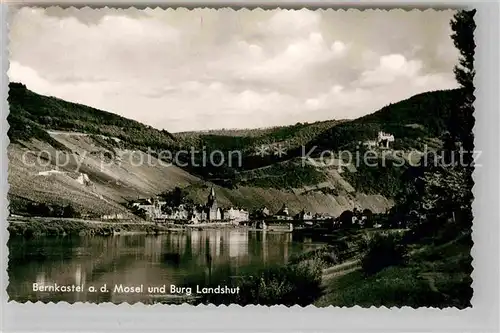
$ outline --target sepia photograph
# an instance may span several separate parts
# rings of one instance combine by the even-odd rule
[[[481,153],[474,145],[474,10],[428,10],[240,9],[144,9],[32,7],[26,6],[12,10],[9,29],[8,146],[8,298],[12,302],[190,304],[343,307],[361,306],[471,308],[472,280],[473,173],[481,169]]]

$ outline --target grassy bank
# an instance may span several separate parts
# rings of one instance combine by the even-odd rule
[[[228,286],[241,288],[239,294],[212,294],[202,295],[194,303],[219,304],[299,305],[304,306],[313,304],[319,307],[330,306],[369,306],[453,307],[464,308],[469,306],[472,293],[470,274],[472,270],[470,251],[470,234],[464,234],[444,244],[411,244],[403,254],[404,260],[392,260],[387,248],[377,248],[377,258],[370,251],[370,239],[379,237],[393,239],[398,245],[402,236],[399,230],[359,230],[347,232],[339,232],[335,240],[320,248],[299,255],[290,259],[287,265],[265,268],[257,272],[246,273],[240,272],[238,279],[228,278],[230,271],[223,274],[213,274],[207,282],[206,274],[184,284],[193,287],[197,284],[204,287]],[[380,266],[373,271],[373,265],[367,265],[367,260],[375,260]]]
[[[317,249],[303,253],[293,257],[284,265],[266,267],[256,272],[252,271],[246,272],[239,270],[237,278],[232,271],[213,272],[208,276],[203,273],[189,281],[185,281],[184,286],[194,288],[198,285],[205,287],[227,286],[231,288],[240,287],[239,294],[205,294],[195,300],[195,303],[214,304],[238,304],[243,306],[251,304],[260,305],[282,305],[291,306],[295,305],[306,306],[312,304],[323,295],[322,280],[324,270],[331,266],[342,262],[347,258],[352,258],[358,241],[370,231],[356,231],[340,230],[332,236],[333,241],[329,244]]]
[[[204,288],[214,288],[218,286],[233,288],[239,287],[239,293],[231,294],[220,294],[214,293],[197,295],[200,296],[193,301],[194,304],[214,304],[219,305],[223,304],[228,305],[232,304],[247,305],[263,305],[267,306],[278,305],[282,305],[291,306],[295,305],[306,306],[313,303],[321,294],[321,274],[324,264],[318,260],[304,261],[297,264],[291,264],[280,266],[272,266],[248,273],[239,272],[239,276],[235,277],[228,273],[221,275],[214,274],[207,280],[206,276],[200,276],[184,283],[184,286],[195,289],[197,285]]]
[[[184,281],[183,286],[192,287],[195,291],[197,285],[207,288],[221,286],[240,287],[239,294],[204,294],[192,299],[190,303],[233,304],[285,305],[348,306],[409,306],[454,307],[463,308],[469,306],[472,293],[470,274],[472,270],[470,251],[471,247],[470,233],[461,234],[448,241],[421,242],[408,244],[404,254],[405,260],[391,260],[391,248],[382,243],[383,247],[373,247],[369,242],[381,235],[397,237],[394,244],[401,244],[402,230],[363,229],[359,230],[339,230],[331,235],[329,244],[290,258],[286,265],[266,267],[256,272],[252,267],[235,269],[231,266],[212,266],[212,258],[207,256],[207,267],[200,267],[199,275],[190,277],[189,281]],[[61,219],[25,219],[21,221],[9,221],[9,230],[12,236],[30,238],[40,236],[83,235],[110,235],[129,232],[155,234],[172,230],[167,226],[136,222],[126,223],[98,222]],[[42,249],[33,253],[33,258],[40,260],[50,258],[51,254]],[[29,242],[37,244],[38,238]],[[371,265],[366,265],[369,258]]]
[[[438,246],[432,245],[420,245],[413,248],[408,255],[408,260],[405,264],[388,266],[375,274],[368,275],[363,272],[360,262],[352,261],[323,271],[323,295],[313,303],[317,306],[376,306],[399,307],[404,306],[419,307],[423,306],[438,307],[453,307],[464,308],[469,306],[472,293],[470,274],[472,270],[470,251],[470,235],[462,235],[452,241]]]

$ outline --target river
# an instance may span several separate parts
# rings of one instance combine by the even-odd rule
[[[292,256],[322,245],[306,239],[294,239],[293,233],[285,233],[254,231],[243,229],[211,229],[178,232],[156,235],[133,234],[104,237],[42,237],[28,240],[21,238],[14,238],[9,241],[9,284],[8,289],[9,299],[21,302],[27,301],[108,302],[118,303],[139,301],[144,303],[167,302],[175,302],[175,297],[169,293],[170,284],[179,286],[192,281],[207,283],[216,279],[232,279],[247,275],[268,266],[285,264]],[[82,287],[77,291],[42,291],[34,290],[34,282],[39,286],[49,286]],[[142,285],[144,290],[128,293],[113,290],[118,285],[137,287]],[[161,287],[166,286],[167,292],[148,292],[148,287]],[[94,286],[96,291],[89,290],[89,286]]]

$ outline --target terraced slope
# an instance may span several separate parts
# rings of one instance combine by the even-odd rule
[[[97,216],[116,213],[130,214],[123,205],[126,201],[139,197],[150,197],[178,186],[185,189],[197,203],[205,203],[208,188],[215,184],[221,206],[241,206],[249,209],[264,206],[276,212],[285,202],[293,214],[303,209],[314,212],[338,215],[345,210],[368,208],[375,212],[383,212],[392,206],[392,200],[400,185],[397,181],[399,173],[390,167],[374,170],[347,165],[339,169],[338,165],[318,166],[313,163],[300,166],[301,146],[317,146],[321,149],[351,149],[364,139],[372,139],[377,130],[392,131],[398,139],[396,143],[401,149],[419,148],[423,145],[440,146],[438,138],[453,108],[453,99],[458,90],[429,92],[386,107],[368,116],[352,121],[328,121],[277,128],[206,133],[188,133],[173,135],[111,113],[31,92],[22,84],[11,83],[9,96],[10,112],[8,119],[10,125],[9,136],[11,143],[8,148],[11,211],[15,213],[30,201],[63,204],[71,203],[80,212]],[[180,167],[167,164],[146,153],[147,149],[179,149],[191,141],[224,151],[237,148],[243,150],[243,167],[222,166],[197,168],[192,166]],[[284,156],[278,157],[273,155],[263,158],[255,154],[255,144],[285,144],[290,148]]]

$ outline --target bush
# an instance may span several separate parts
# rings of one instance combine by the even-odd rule
[[[289,260],[290,264],[297,264],[301,262],[308,261],[313,261],[317,265],[321,265],[325,268],[340,263],[341,261],[338,248],[334,246],[326,246],[310,251],[305,252],[299,255],[291,257]]]
[[[49,217],[56,217],[73,218],[80,217],[80,213],[70,204],[64,206],[55,204],[37,203],[33,203],[29,202],[26,207],[26,211],[30,216]]]
[[[392,234],[384,235],[377,234],[373,238],[369,239],[366,245],[368,250],[362,259],[362,269],[366,275],[370,275],[374,274],[389,266],[398,265],[402,265],[406,263],[407,251],[406,247],[400,242],[400,239]]]
[[[338,218],[339,223],[342,228],[348,228],[352,227],[352,220],[354,216],[354,214],[352,211],[348,210],[347,210],[343,212],[342,212],[340,216]]]
[[[232,287],[240,287],[240,294],[206,294],[200,301],[204,303],[218,304],[238,304],[243,306],[248,304],[263,305],[282,305],[291,306],[295,305],[306,306],[313,303],[321,294],[321,275],[323,263],[315,260],[303,262],[297,264],[266,268],[254,275],[247,276],[232,285]],[[215,285],[225,284],[229,286],[231,284],[220,283],[212,283]]]

